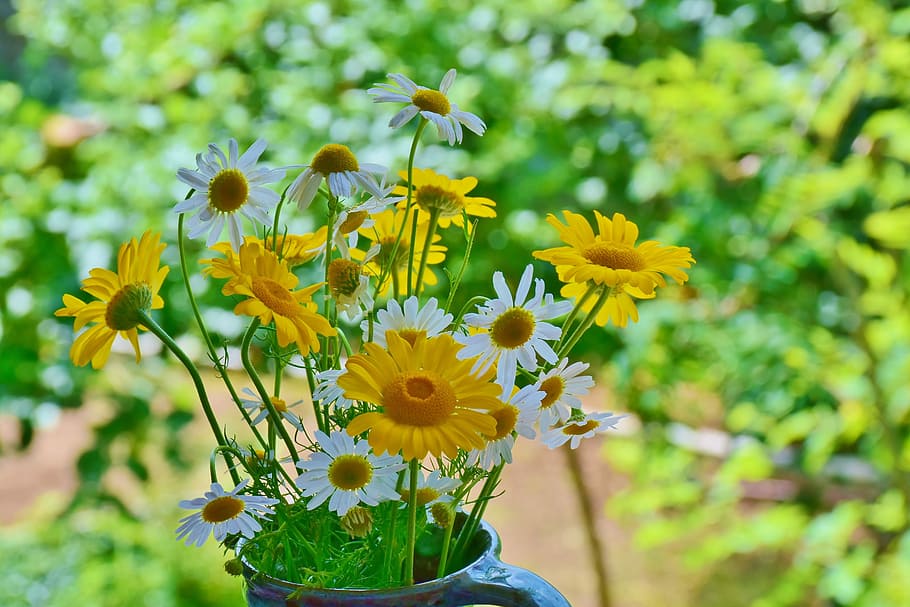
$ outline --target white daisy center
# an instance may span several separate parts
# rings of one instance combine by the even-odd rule
[[[340,144],[327,144],[320,149],[315,155],[311,163],[312,170],[325,175],[350,171],[355,172],[360,171],[358,162],[355,156],[347,146]]]
[[[112,330],[124,331],[136,328],[140,323],[139,312],[150,310],[153,298],[150,286],[145,283],[132,283],[124,286],[112,297],[105,310],[105,323]]]
[[[221,523],[237,517],[243,512],[245,505],[243,500],[233,496],[220,496],[208,502],[203,508],[201,512],[201,516],[204,521],[208,523]]]
[[[508,405],[489,412],[496,422],[496,433],[487,437],[489,441],[494,441],[502,439],[510,435],[517,423],[519,411],[515,406]]]
[[[435,524],[443,528],[449,528],[454,522],[454,512],[448,504],[442,502],[438,502],[430,506],[430,511],[433,517]]]
[[[645,259],[636,249],[625,246],[618,246],[611,244],[601,242],[598,242],[586,248],[582,253],[583,257],[592,263],[601,266],[614,269],[623,269],[635,271],[643,270],[646,266]]]
[[[408,251],[410,246],[410,242],[404,238],[399,241],[398,248],[393,260],[392,257],[392,251],[395,245],[396,239],[394,235],[381,238],[379,242],[380,246],[380,251],[376,258],[379,264],[383,267],[390,265],[394,268],[399,268],[407,265],[408,259]]]
[[[351,454],[342,454],[334,459],[330,465],[327,474],[329,482],[338,489],[351,491],[363,488],[372,480],[373,468],[369,461],[363,456]]]
[[[431,487],[422,487],[417,490],[416,498],[417,506],[424,506],[439,498],[441,494],[435,489]],[[403,488],[400,493],[402,502],[409,502],[410,496],[410,490],[406,488]]]
[[[272,279],[257,276],[252,279],[251,289],[254,295],[268,308],[273,312],[286,317],[294,317],[299,311],[299,304],[287,289]]]
[[[209,205],[218,211],[226,213],[233,213],[246,203],[249,193],[249,184],[243,172],[238,169],[223,169],[210,180],[208,187],[208,197]]]
[[[274,407],[279,413],[283,413],[287,411],[287,406],[286,401],[278,397],[270,397],[271,402]],[[260,408],[262,409],[266,409],[265,405],[261,403]]]
[[[348,214],[347,218],[339,225],[339,232],[342,234],[349,234],[359,228],[364,222],[369,215],[368,211],[356,211]]]
[[[339,258],[334,260],[329,264],[328,273],[328,283],[331,291],[334,296],[350,296],[356,291],[360,284],[361,268],[360,264],[349,260]]]
[[[359,506],[355,506],[340,518],[340,523],[343,529],[353,538],[359,538],[366,537],[372,529],[373,521],[373,516],[369,509]]]
[[[452,108],[446,96],[439,91],[427,89],[419,89],[412,95],[411,100],[413,104],[421,110],[435,113],[442,116],[447,116]]]
[[[429,369],[401,373],[388,384],[383,393],[382,404],[387,415],[398,424],[413,426],[436,426],[441,424],[456,410],[457,398],[453,389],[449,382]]]
[[[426,185],[418,188],[416,192],[416,201],[419,207],[427,212],[438,211],[442,217],[448,217],[460,214],[464,206],[464,199],[455,192],[433,185]]]
[[[569,424],[562,428],[563,433],[570,436],[580,436],[594,430],[600,426],[600,423],[595,420],[588,420],[581,424]]]
[[[545,409],[550,407],[557,402],[564,392],[565,386],[564,380],[560,376],[556,375],[545,380],[541,383],[540,390],[546,394],[541,402],[541,409]]]
[[[501,348],[512,349],[519,347],[525,344],[533,334],[535,326],[534,315],[526,309],[519,307],[512,307],[497,317],[490,330],[490,335],[493,342]]]
[[[418,339],[426,338],[427,332],[424,330],[413,328],[404,328],[396,331],[399,336],[406,341],[413,347],[417,343]]]

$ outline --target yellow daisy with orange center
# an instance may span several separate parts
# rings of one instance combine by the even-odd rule
[[[242,295],[248,298],[234,306],[234,314],[258,317],[263,326],[274,322],[279,345],[286,346],[295,342],[302,356],[321,348],[317,336],[333,336],[337,332],[324,317],[315,312],[316,307],[311,295],[322,287],[320,283],[296,290],[298,279],[274,252],[264,249],[259,242],[251,241],[242,245],[236,258],[230,255],[227,259],[207,259],[202,262],[210,264],[206,272],[216,277],[229,279],[222,289],[223,295]]]
[[[444,334],[431,339],[418,338],[413,345],[393,332],[388,332],[388,349],[373,343],[364,344],[365,352],[352,357],[347,361],[346,370],[337,380],[347,398],[376,404],[381,410],[360,414],[347,425],[347,432],[353,436],[367,431],[369,443],[376,453],[401,453],[405,460],[422,459],[428,455],[456,457],[460,449],[467,450],[481,448],[486,444],[486,437],[496,434],[497,422],[488,412],[501,406],[498,396],[501,390],[492,380],[496,372],[491,369],[478,374],[471,373],[475,360],[459,360],[456,355],[461,348],[450,335]]]
[[[464,223],[464,215],[491,218],[496,216],[494,201],[488,198],[466,196],[477,186],[478,180],[471,176],[460,179],[451,179],[430,169],[413,168],[412,177],[413,201],[427,216],[437,214],[439,227],[446,228],[453,224],[461,227]],[[392,195],[407,196],[407,185],[394,187]],[[407,171],[401,171],[399,176],[407,183]],[[401,202],[398,206],[402,207],[406,202]]]
[[[628,318],[639,320],[633,298],[653,298],[657,286],[666,287],[665,274],[681,285],[689,278],[685,270],[695,262],[688,247],[669,246],[650,240],[636,244],[639,233],[637,225],[620,213],[614,213],[611,219],[594,210],[597,233],[582,215],[563,210],[564,223],[550,213],[547,222],[557,229],[563,242],[567,245],[533,252],[534,257],[548,261],[555,266],[560,279],[566,283],[560,293],[567,298],[582,298],[592,285],[609,289],[595,318],[598,325],[612,321],[619,326],[626,326]],[[592,310],[597,299],[591,296],[582,307],[585,311]]]
[[[98,299],[89,303],[69,294],[63,296],[64,307],[55,311],[55,317],[75,317],[74,330],[78,331],[88,325],[93,325],[77,337],[70,350],[70,356],[74,364],[81,366],[91,363],[93,368],[98,369],[104,366],[110,354],[112,344],[118,334],[128,339],[134,348],[137,362],[142,359],[137,338],[141,320],[139,314],[163,307],[163,301],[158,292],[169,270],[168,266],[159,267],[160,255],[166,245],[160,242],[160,234],[146,231],[138,242],[135,238],[120,246],[116,273],[102,268],[91,269],[89,277],[82,282],[82,289]]]

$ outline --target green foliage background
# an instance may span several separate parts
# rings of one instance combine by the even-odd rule
[[[88,267],[108,265],[118,243],[150,226],[174,233],[173,203],[184,194],[173,174],[210,141],[268,139],[270,165],[303,163],[326,141],[346,142],[363,159],[401,168],[409,134],[386,129],[391,107],[373,106],[362,90],[396,71],[433,86],[450,65],[460,69],[453,93],[460,106],[485,118],[490,131],[454,150],[426,147],[422,158],[460,176],[468,170],[481,180],[477,193],[497,200],[500,219],[482,235],[478,260],[493,254],[498,268],[515,277],[529,260],[528,251],[554,242],[544,216],[563,208],[626,213],[648,238],[691,247],[697,261],[689,285],[642,304],[639,325],[587,335],[584,356],[601,364],[621,407],[644,421],[640,435],[608,441],[607,460],[634,480],[630,488],[610,502],[610,513],[637,523],[642,546],[682,545],[692,567],[715,567],[736,556],[772,555],[785,565],[765,592],[735,605],[909,605],[910,545],[906,512],[910,488],[910,312],[908,169],[910,162],[910,9],[875,0],[729,1],[616,0],[255,2],[16,0],[6,11],[0,66],[0,411],[21,420],[21,438],[3,450],[27,446],[34,426],[50,407],[79,407],[96,377],[66,359],[71,326],[52,320],[62,292],[75,292]],[[156,414],[146,404],[155,385],[142,381],[116,398],[129,414],[98,430],[96,445],[79,462],[88,486],[112,465],[125,465],[140,479],[148,474],[139,454],[152,426],[166,424],[176,433],[189,417],[184,411]],[[190,316],[173,285],[165,292],[164,327],[181,334]],[[691,438],[695,429],[721,436],[723,458],[705,454]],[[477,263],[464,290],[487,293],[489,268]]]

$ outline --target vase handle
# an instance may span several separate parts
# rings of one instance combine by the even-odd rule
[[[531,571],[502,562],[493,553],[488,553],[485,557],[476,562],[466,571],[456,593],[467,602],[451,603],[456,605],[491,604],[506,607],[572,607],[566,598],[551,584]]]

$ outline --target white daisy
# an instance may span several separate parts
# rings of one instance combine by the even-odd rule
[[[288,189],[288,198],[296,202],[301,210],[307,208],[313,201],[323,180],[327,182],[330,193],[337,198],[348,198],[355,195],[358,191],[365,191],[377,198],[383,198],[383,193],[375,176],[383,176],[388,172],[385,167],[375,164],[360,163],[348,147],[340,144],[326,144],[315,154],[310,164],[294,181]]]
[[[382,501],[399,500],[399,495],[395,489],[399,471],[406,467],[399,455],[372,455],[367,441],[356,441],[345,432],[334,432],[329,436],[319,430],[315,432],[322,451],[311,454],[308,459],[297,463],[297,467],[303,471],[296,481],[304,496],[310,498],[306,508],[313,510],[328,500],[328,509],[342,517],[352,508],[362,503],[373,507]]]
[[[269,413],[268,409],[258,395],[248,388],[244,388],[242,392],[251,398],[245,399],[241,399],[241,403],[251,416],[253,425],[258,424],[268,418]],[[283,399],[273,396],[271,402],[280,415],[298,431],[303,431],[303,425],[301,419],[288,409],[295,407],[304,401],[299,400],[289,405]]]
[[[573,409],[580,409],[582,405],[579,397],[586,395],[595,384],[593,378],[588,375],[578,375],[589,368],[589,363],[577,362],[568,365],[568,358],[563,358],[556,367],[540,375],[536,385],[546,394],[541,403],[538,411],[540,426],[546,428],[563,423],[569,419]]]
[[[198,509],[199,511],[182,518],[176,532],[178,541],[186,537],[186,545],[202,546],[212,532],[216,541],[222,542],[228,534],[241,534],[247,538],[253,538],[257,532],[261,530],[261,525],[254,517],[266,519],[275,512],[269,507],[279,502],[275,499],[260,496],[242,495],[238,494],[250,481],[246,479],[229,492],[225,492],[220,483],[212,483],[209,491],[205,493],[204,497],[181,501],[178,506],[185,509]]]
[[[195,190],[191,196],[174,207],[174,212],[179,213],[198,211],[186,224],[188,237],[195,238],[209,231],[206,246],[210,247],[219,241],[226,221],[228,225],[230,241],[234,250],[239,250],[242,242],[241,228],[238,212],[250,219],[271,227],[272,221],[268,213],[280,200],[280,196],[263,185],[281,180],[285,174],[285,168],[272,170],[262,167],[256,167],[256,163],[268,144],[262,139],[255,141],[243,155],[238,157],[238,145],[236,139],[230,138],[227,156],[216,144],[210,144],[208,153],[196,155],[197,170],[182,168],[177,171],[177,178]]]
[[[345,410],[351,407],[354,403],[354,401],[344,396],[344,390],[338,386],[337,380],[340,375],[347,371],[343,369],[328,369],[315,374],[316,384],[313,394],[313,400],[319,402],[324,406],[333,403],[337,409]]]
[[[349,207],[343,208],[335,219],[332,229],[332,237],[334,245],[344,257],[349,257],[349,249],[356,247],[360,229],[368,229],[374,226],[373,215],[383,211],[391,204],[396,204],[406,198],[402,196],[389,196],[395,186],[387,186],[383,180],[378,185],[381,196],[371,195],[366,199]]]
[[[562,330],[558,327],[543,321],[558,317],[568,312],[573,305],[569,301],[554,302],[551,296],[544,296],[544,281],[536,278],[534,295],[527,300],[532,280],[533,268],[530,264],[525,269],[513,298],[501,271],[494,273],[493,282],[498,298],[489,300],[478,308],[479,312],[466,314],[464,320],[466,325],[482,331],[467,335],[456,335],[456,340],[465,346],[457,355],[462,360],[479,356],[473,370],[486,370],[492,363],[497,363],[497,382],[503,389],[503,398],[511,394],[515,381],[518,364],[530,371],[537,370],[537,354],[549,363],[556,363],[558,356],[546,342],[559,339]]]
[[[516,439],[516,434],[532,439],[537,435],[533,427],[541,401],[545,395],[536,385],[528,385],[514,391],[508,402],[498,409],[489,412],[497,421],[496,434],[489,437],[486,446],[482,449],[475,449],[468,453],[467,466],[478,466],[488,471],[502,462],[508,464],[512,463],[512,452]]]
[[[448,99],[447,93],[456,78],[456,69],[450,69],[443,78],[437,91],[416,84],[402,74],[393,73],[386,75],[393,80],[398,86],[377,83],[376,87],[368,89],[367,93],[374,96],[373,103],[388,102],[400,102],[409,104],[393,117],[389,123],[390,128],[400,128],[418,114],[435,125],[440,138],[447,140],[450,145],[462,142],[463,134],[462,125],[477,134],[482,136],[486,128],[484,122],[474,114],[462,111]]]
[[[449,493],[456,490],[461,486],[461,481],[457,479],[442,476],[439,470],[434,470],[425,477],[422,470],[418,473],[417,486],[417,506],[428,506],[434,503],[439,502],[450,503],[455,498]],[[401,501],[407,504],[410,496],[410,492],[409,488],[405,487],[400,491]]]
[[[541,441],[551,449],[555,449],[569,441],[571,449],[577,449],[582,439],[590,438],[611,428],[615,428],[616,424],[626,415],[614,415],[610,413],[602,413],[596,412],[587,414],[581,419],[573,420],[562,426],[556,426],[542,432]]]
[[[387,347],[386,332],[394,331],[407,341],[413,345],[418,337],[432,338],[444,332],[453,320],[453,316],[440,308],[436,298],[429,298],[421,310],[419,301],[416,296],[411,296],[405,300],[403,307],[393,298],[388,301],[386,308],[378,311],[372,331],[372,341],[383,347]],[[364,341],[369,341],[370,326],[368,320],[364,320],[361,324]]]

